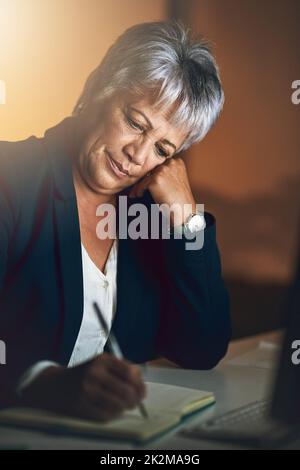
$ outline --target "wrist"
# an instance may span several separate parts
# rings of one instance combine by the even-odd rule
[[[173,229],[173,228],[183,226],[191,215],[197,212],[197,204],[193,201],[189,201],[191,202],[186,202],[183,204],[176,203],[169,207],[171,208],[170,215],[170,228]]]
[[[189,214],[184,223],[180,225],[176,225],[170,228],[169,232],[173,234],[177,234],[181,238],[182,235],[188,239],[193,238],[196,234],[201,232],[205,230],[206,224],[205,218],[203,212],[197,210]]]

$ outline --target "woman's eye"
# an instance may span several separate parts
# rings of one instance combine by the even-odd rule
[[[141,131],[144,131],[143,127],[138,124],[138,123],[133,120],[128,116],[127,115],[127,120],[131,127],[135,129],[137,129]]]
[[[130,117],[126,114],[125,113],[126,119],[126,120],[131,127],[138,130],[142,132],[144,132],[144,128]],[[156,150],[157,153],[160,157],[167,158],[169,157],[169,155],[162,147],[158,146],[157,145]]]
[[[160,156],[166,158],[169,156],[167,152],[162,148],[160,147],[155,147],[157,148],[157,152],[159,155]]]

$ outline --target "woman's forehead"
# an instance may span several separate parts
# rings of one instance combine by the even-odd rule
[[[154,129],[163,127],[167,131],[178,136],[176,140],[181,142],[188,133],[181,127],[180,128],[176,126],[171,122],[171,118],[178,106],[178,103],[173,103],[168,106],[157,105],[157,97],[150,92],[143,95],[144,96],[130,95],[124,96],[122,100],[126,105],[129,110],[135,111],[141,113],[146,117],[151,123]]]

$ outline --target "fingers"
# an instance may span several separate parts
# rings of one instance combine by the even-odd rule
[[[140,401],[144,398],[144,395],[140,389],[134,385],[126,382],[110,373],[106,371],[102,376],[96,383],[102,390],[106,394],[110,397],[113,397],[122,404],[123,407],[131,409],[136,407]]]
[[[108,354],[104,354],[99,357],[99,361],[104,358],[106,362],[107,373],[110,375],[106,378],[110,378],[111,383],[118,387],[125,393],[124,387],[129,388],[127,387],[133,388],[137,394],[139,399],[145,398],[146,389],[145,384],[143,380],[141,370],[136,366],[132,364],[125,359],[119,359],[115,357]]]
[[[125,410],[128,406],[126,402],[123,398],[111,393],[107,387],[101,382],[94,381],[86,381],[82,388],[82,393],[81,397],[88,405],[88,402],[91,406],[99,408],[101,411],[104,410],[110,413],[114,410],[116,414],[119,414]]]
[[[86,419],[99,421],[103,422],[107,422],[111,420],[119,417],[123,412],[124,408],[120,406],[112,398],[111,400],[104,394],[99,396],[99,400],[101,400],[101,404],[95,402],[82,396],[78,403],[76,415],[80,417]]]
[[[123,359],[118,359],[106,353],[104,353],[83,366],[85,370],[82,376],[82,380],[79,397],[82,408],[80,410],[77,402],[76,407],[77,411],[84,414],[88,417],[92,416],[96,419],[109,419],[120,414],[125,410],[135,408],[145,396],[146,392],[140,369],[136,366]]]

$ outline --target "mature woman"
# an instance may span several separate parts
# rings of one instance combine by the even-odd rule
[[[218,117],[223,103],[223,94],[215,61],[202,40],[194,41],[182,25],[172,22],[136,24],[121,35],[89,78],[71,116],[46,132],[44,138],[31,137],[21,142],[0,142],[0,339],[6,343],[8,364],[1,366],[1,405],[23,403],[101,420],[111,419],[127,408],[135,407],[145,395],[145,387],[137,364],[161,356],[189,368],[205,369],[213,367],[225,355],[230,335],[228,296],[223,283],[213,215],[205,213],[205,224],[201,226],[184,162],[177,154],[203,138]],[[96,227],[104,216],[99,209],[106,203],[118,209],[120,195],[129,195],[129,204],[141,201],[148,207],[152,204],[177,205],[170,221],[170,238],[99,237]],[[108,326],[113,329],[126,359],[117,359],[106,352],[106,336],[93,309],[96,300]],[[186,250],[186,230],[191,234],[204,229],[203,249]],[[183,232],[181,239],[175,236],[178,230]]]

